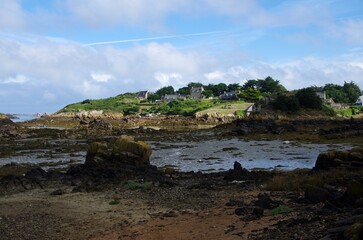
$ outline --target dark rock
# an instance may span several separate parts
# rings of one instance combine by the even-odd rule
[[[353,169],[359,170],[363,165],[363,149],[361,148],[354,148],[350,150],[336,151],[331,151],[319,154],[319,155],[315,164],[314,170],[326,170],[338,168],[345,168],[351,170],[355,170]]]
[[[259,207],[257,207],[253,208],[252,216],[253,215],[258,217],[262,217],[264,212],[264,209],[263,209]]]
[[[54,191],[49,194],[54,196],[57,195],[63,195],[64,194],[64,190],[60,189],[58,189]]]
[[[304,195],[307,200],[313,203],[318,203],[327,201],[330,197],[330,196],[329,192],[325,189],[319,187],[311,186],[306,190]]]
[[[240,163],[236,162],[234,164],[234,169],[232,170],[227,171],[224,177],[224,179],[228,181],[232,181],[237,180],[237,181],[246,180],[250,174],[249,171],[243,168]]]
[[[271,209],[277,206],[273,200],[268,196],[263,194],[259,194],[258,196],[258,200],[255,201],[254,205],[263,209]]]
[[[240,200],[232,198],[228,200],[230,201],[226,203],[225,206],[236,206],[240,207],[244,206],[244,204],[243,200]]]
[[[41,168],[35,168],[37,169],[32,169],[25,174],[25,178],[36,180],[46,180],[47,178],[47,172]]]

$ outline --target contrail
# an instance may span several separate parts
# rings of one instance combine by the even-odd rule
[[[177,35],[171,35],[154,37],[144,38],[131,39],[121,40],[110,41],[102,42],[97,42],[85,44],[85,46],[103,45],[108,44],[122,43],[135,42],[143,41],[156,40],[164,39],[179,38],[184,37],[199,36],[216,34],[220,33],[224,33],[226,31],[216,31],[212,32],[206,32],[189,34]]]

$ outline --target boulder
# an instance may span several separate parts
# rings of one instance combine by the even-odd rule
[[[139,141],[136,142],[132,137],[128,136],[121,136],[112,144],[108,144],[104,142],[95,142],[90,144],[87,152],[85,164],[86,167],[98,168],[99,169],[108,169],[121,170],[127,168],[125,167],[140,168],[145,167],[150,165],[150,161],[149,161],[152,151],[151,147],[147,144],[145,142]]]
[[[358,171],[363,165],[363,149],[361,148],[354,148],[350,150],[334,151],[330,151],[323,153],[319,154],[319,155],[316,161],[314,169],[317,170],[326,170],[338,168],[343,168],[351,170],[357,169]]]
[[[141,141],[134,141],[133,137],[127,136],[123,136],[118,139],[117,139],[113,145],[112,152],[113,157],[120,160],[121,161],[125,161],[125,163],[134,165],[138,167],[141,166],[145,166],[150,164],[149,160],[152,152],[151,146],[146,143]]]

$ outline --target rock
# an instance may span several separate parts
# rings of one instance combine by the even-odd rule
[[[271,209],[277,206],[273,200],[268,196],[263,194],[259,194],[258,196],[258,200],[255,201],[254,205],[260,208],[265,209]]]
[[[350,150],[336,151],[331,151],[319,154],[315,164],[314,170],[326,170],[338,168],[345,168],[351,170],[355,170],[353,169],[359,170],[363,165],[363,149],[361,148],[354,148]]]
[[[363,180],[362,178],[358,180],[352,180],[354,181],[350,182],[345,193],[345,196],[348,203],[355,204],[359,199],[363,198]]]
[[[36,169],[32,169],[25,174],[25,178],[31,179],[34,180],[46,180],[47,178],[47,172],[41,168],[34,168]]]
[[[112,151],[113,157],[117,159],[124,160],[128,163],[130,163],[138,167],[141,166],[149,165],[150,164],[149,160],[152,152],[151,146],[146,143],[141,141],[135,142],[133,138],[129,136],[123,136],[116,140],[116,141],[113,146]]]
[[[59,195],[63,195],[65,193],[64,190],[60,189],[58,189],[54,191],[49,194],[53,196]]]
[[[237,181],[241,180],[245,180],[249,175],[249,171],[243,168],[241,164],[237,162],[234,162],[234,168],[226,172],[224,179],[228,181],[233,181],[237,180]]]
[[[329,192],[325,189],[319,187],[311,186],[305,191],[305,195],[304,195],[307,200],[313,203],[317,203],[324,202],[328,200],[330,196]]]

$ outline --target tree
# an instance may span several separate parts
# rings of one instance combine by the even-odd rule
[[[174,94],[174,88],[172,86],[169,86],[161,88],[160,89],[156,91],[156,95],[157,94],[161,96],[164,96],[166,94]]]
[[[208,89],[212,91],[214,96],[218,96],[222,94],[226,91],[227,91],[227,85],[223,83],[218,83],[220,84],[214,85],[212,84],[208,85]]]
[[[234,84],[230,84],[227,86],[227,90],[230,91],[236,91],[240,89],[242,87],[237,83],[232,83]]]
[[[264,79],[252,80],[248,80],[242,87],[242,89],[247,90],[245,89],[252,88],[259,89],[261,93],[268,93],[268,95],[275,94],[279,94],[287,91],[285,87],[280,84],[278,80],[274,80],[272,77],[268,76],[267,78],[263,80]]]
[[[191,82],[187,85],[189,89],[193,87],[201,87],[204,85],[202,83],[196,82]]]
[[[202,95],[206,98],[212,97],[213,95],[213,94],[212,90],[206,90],[202,92]]]
[[[238,97],[242,98],[247,101],[257,101],[261,99],[262,97],[261,92],[257,89],[253,88],[249,88],[247,89],[242,91],[238,96]]]
[[[358,85],[353,82],[347,83],[348,82],[344,82],[343,89],[347,97],[348,102],[352,104],[353,102],[354,104],[360,95],[361,91]]]
[[[306,88],[298,90],[298,91],[296,94],[296,96],[301,106],[304,107],[314,109],[322,109],[322,105],[323,103],[320,97],[318,97],[314,89],[315,88],[309,87],[311,88]]]
[[[282,110],[285,111],[298,111],[300,108],[300,104],[296,96],[288,96],[283,94],[279,94],[276,99],[272,102],[272,106],[276,109]]]
[[[148,96],[148,100],[151,101],[155,102],[156,100],[160,100],[161,98],[162,97],[158,94],[152,94]]]
[[[326,84],[323,89],[325,92],[328,98],[332,98],[335,102],[340,103],[344,103],[348,102],[348,99],[345,92],[344,91],[342,86],[334,84]]]
[[[179,88],[177,91],[178,94],[185,95],[189,95],[190,93],[190,88],[188,87],[181,87],[183,88]]]

